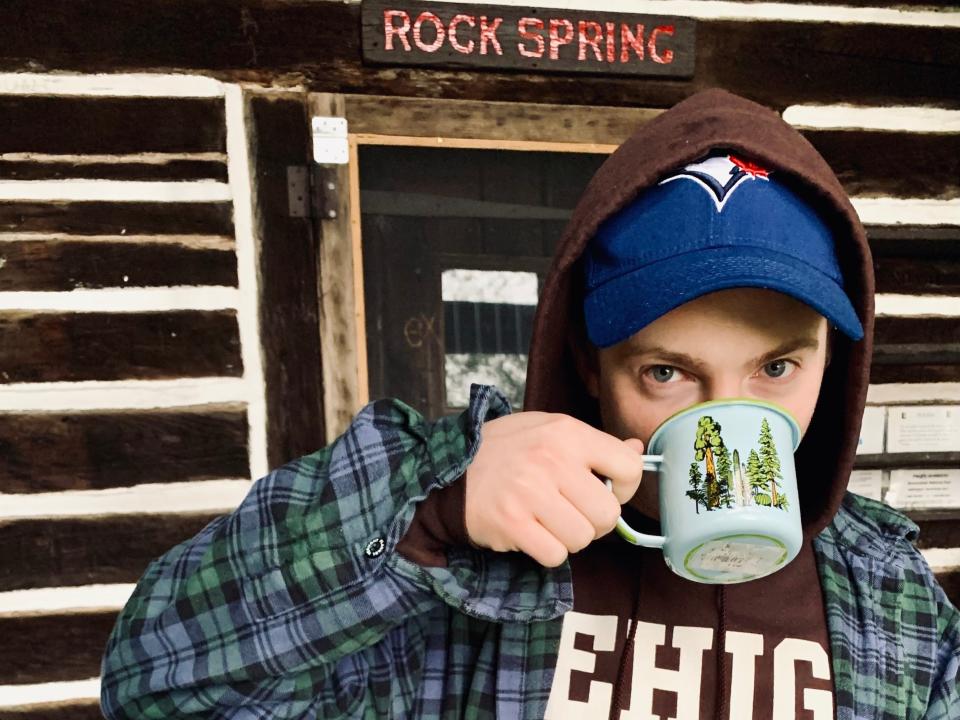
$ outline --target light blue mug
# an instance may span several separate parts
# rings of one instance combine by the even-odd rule
[[[650,437],[643,468],[659,472],[659,502],[662,536],[638,533],[621,518],[617,522],[617,534],[635,545],[662,549],[667,564],[676,574],[696,582],[720,584],[737,583],[759,578],[781,569],[797,555],[802,543],[802,529],[793,452],[800,443],[800,426],[788,411],[772,403],[750,399],[708,401],[682,410],[664,421]]]

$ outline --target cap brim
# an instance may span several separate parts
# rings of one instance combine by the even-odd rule
[[[701,249],[649,264],[608,281],[587,296],[584,303],[585,318],[590,341],[603,349],[621,342],[666,313],[696,298],[718,290],[742,287],[764,288],[784,293],[810,306],[851,339],[860,340],[864,334],[861,322],[843,288],[832,278],[791,257],[767,249],[740,247]]]

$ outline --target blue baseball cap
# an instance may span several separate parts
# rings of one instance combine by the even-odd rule
[[[846,293],[830,230],[812,209],[768,171],[730,154],[720,154],[686,166],[646,191],[600,226],[584,253],[584,312],[589,340],[601,349],[617,344],[671,310],[702,295],[722,289],[745,287],[764,288],[782,292],[812,307],[854,341],[863,338],[863,327]]]

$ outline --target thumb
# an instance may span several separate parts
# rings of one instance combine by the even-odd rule
[[[641,440],[637,438],[630,438],[623,441],[626,445],[635,451],[641,456],[644,454],[645,446]]]

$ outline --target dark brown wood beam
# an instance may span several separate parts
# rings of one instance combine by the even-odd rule
[[[237,262],[233,249],[210,249],[203,247],[189,247],[179,243],[128,242],[102,240],[86,241],[63,237],[46,240],[7,241],[3,246],[4,264],[0,273],[0,291],[68,291],[83,288],[180,286],[184,285],[237,287]],[[233,238],[223,238],[218,242],[233,247]]]
[[[0,522],[0,546],[5,548],[0,564],[0,591],[21,589],[105,583],[128,583],[137,581],[151,561],[179,543],[194,536],[216,516],[210,513],[185,515],[128,515],[57,520],[43,519]]]
[[[147,411],[23,414],[0,414],[0,493],[24,493],[100,489],[154,483],[249,477],[246,412],[238,406],[183,408],[172,411]],[[95,545],[101,542],[92,536],[88,540]]]
[[[276,95],[255,93],[247,96],[255,199],[255,231],[259,240],[260,322],[267,404],[267,441],[269,467],[276,467],[325,445],[322,362],[338,362],[337,358],[320,358],[318,225],[308,217],[291,216],[288,168],[307,168],[310,156],[309,122],[302,94]],[[307,188],[306,212],[310,211],[309,195],[322,190]],[[335,192],[346,193],[348,188],[337,188]]]
[[[2,311],[0,320],[0,384],[26,382],[71,382],[95,380],[149,380],[220,376],[241,377],[243,373],[238,325],[234,311],[213,312],[183,311],[164,313],[31,313]]]

